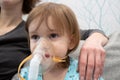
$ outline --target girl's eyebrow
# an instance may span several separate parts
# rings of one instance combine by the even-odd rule
[[[53,29],[48,31],[51,33],[57,33],[59,32],[54,29]]]
[[[29,27],[28,31],[29,29],[29,33],[35,33],[37,31],[34,27],[34,29],[30,29]]]
[[[30,25],[28,29],[30,33],[33,33],[37,31],[39,27],[37,24],[37,26],[33,25],[35,26],[32,25],[31,27]]]
[[[29,33],[34,34],[36,33],[36,30],[29,30]]]

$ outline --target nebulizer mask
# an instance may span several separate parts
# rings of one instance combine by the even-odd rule
[[[19,74],[21,66],[27,61],[30,60],[28,75],[28,80],[37,80],[38,76],[39,75],[40,75],[48,71],[52,68],[53,68],[54,64],[57,63],[61,62],[65,62],[65,59],[67,58],[61,58],[54,56],[54,48],[50,41],[48,39],[42,38],[38,41],[37,45],[34,50],[33,53],[22,61],[18,69],[18,75],[20,79],[20,80],[24,80],[26,79],[22,78],[20,74]]]

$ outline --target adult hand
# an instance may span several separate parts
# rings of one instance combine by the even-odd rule
[[[87,39],[86,40],[81,49],[80,55],[79,58],[79,68],[80,76],[80,80],[92,80],[90,79],[94,78],[94,80],[98,80],[99,76],[102,74],[105,60],[105,51],[103,47],[107,42],[108,40],[105,36],[99,33],[94,33]]]

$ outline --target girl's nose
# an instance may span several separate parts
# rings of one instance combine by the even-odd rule
[[[46,51],[51,47],[51,43],[48,39],[44,38],[42,38],[38,41],[37,45],[40,45],[40,48],[44,50],[45,51]]]

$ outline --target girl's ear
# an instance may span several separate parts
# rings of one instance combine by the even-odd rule
[[[73,35],[71,36],[70,36],[69,49],[70,50],[72,50],[75,46],[75,39]]]

